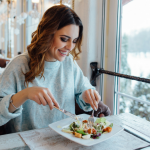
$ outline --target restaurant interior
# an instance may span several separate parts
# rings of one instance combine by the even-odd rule
[[[101,97],[101,101],[107,106],[108,106],[111,112],[106,118],[115,125],[117,124],[120,128],[112,128],[112,135],[114,138],[107,137],[98,142],[94,142],[90,144],[86,141],[80,143],[80,142],[58,132],[53,125],[47,125],[47,128],[25,131],[26,135],[23,132],[17,133],[6,134],[5,129],[6,131],[5,125],[0,126],[0,149],[26,149],[24,150],[33,149],[40,150],[40,146],[42,150],[51,149],[70,149],[74,150],[105,149],[121,150],[136,149],[150,149],[150,82],[150,72],[149,68],[150,60],[150,22],[149,18],[150,10],[150,0],[0,0],[0,80],[12,60],[21,55],[27,52],[27,46],[31,44],[32,34],[37,28],[45,11],[53,6],[64,5],[72,9],[81,19],[83,26],[83,38],[81,46],[82,51],[79,58],[76,62],[82,71],[85,77],[87,77],[91,85],[94,87]],[[91,116],[92,110],[90,113],[85,111],[75,102],[75,115],[81,115],[85,114]],[[55,140],[50,138],[48,134],[49,133],[56,136]],[[42,137],[41,143],[37,142],[40,138]],[[70,144],[66,139],[66,138],[70,139]],[[0,102],[2,99],[1,94],[0,96]],[[120,146],[117,140],[120,140]],[[36,135],[39,139],[35,139]],[[0,116],[2,116],[0,109]],[[51,129],[49,132],[49,126]],[[56,142],[60,140],[60,143]]]

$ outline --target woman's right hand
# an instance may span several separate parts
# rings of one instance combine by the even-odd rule
[[[44,106],[48,104],[51,110],[53,109],[53,105],[54,105],[59,108],[59,104],[57,102],[48,88],[40,87],[30,87],[26,89],[27,91],[27,98],[34,101],[40,105],[42,104]]]

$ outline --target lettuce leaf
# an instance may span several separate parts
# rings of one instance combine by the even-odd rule
[[[101,118],[97,118],[95,122],[96,123],[100,123],[100,122],[104,123],[106,120],[106,118],[102,117]]]

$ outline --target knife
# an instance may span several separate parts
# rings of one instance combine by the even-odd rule
[[[81,117],[77,116],[74,114],[72,114],[72,113],[65,110],[57,107],[56,106],[52,106],[62,112],[66,115],[76,120],[82,121],[83,119]]]

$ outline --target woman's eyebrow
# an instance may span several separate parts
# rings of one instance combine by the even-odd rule
[[[69,36],[65,35],[61,35],[59,36],[64,36],[68,38],[71,38]]]
[[[64,36],[68,38],[72,38],[66,35],[61,35],[59,36]],[[77,38],[79,37],[75,38],[75,39],[79,39]]]

